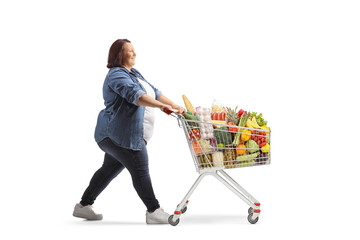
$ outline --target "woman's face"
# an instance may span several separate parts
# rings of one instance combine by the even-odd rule
[[[123,63],[122,61],[123,66],[129,70],[135,65],[135,61],[136,55],[133,45],[130,43],[126,43],[124,44],[123,57]]]

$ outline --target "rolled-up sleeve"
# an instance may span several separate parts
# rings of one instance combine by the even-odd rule
[[[159,90],[155,88],[154,87],[156,98],[157,101],[159,98],[162,94],[163,93]]]
[[[142,95],[146,93],[138,84],[134,83],[128,75],[122,72],[113,72],[109,77],[108,81],[108,85],[114,92],[118,94],[127,101],[135,105],[139,106],[138,103],[139,99]]]
[[[153,85],[148,82],[147,82],[153,89],[155,93],[155,98],[157,101],[160,96],[161,94],[162,96],[162,92],[158,89],[153,86]]]
[[[153,89],[155,93],[155,99],[158,100],[158,99],[162,94],[162,92],[151,84],[150,82],[146,81],[145,79],[138,70],[133,68],[133,69],[137,74],[141,76],[142,80],[143,78]]]

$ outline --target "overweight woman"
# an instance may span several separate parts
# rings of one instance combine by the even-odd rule
[[[167,108],[175,110],[182,114],[184,108],[175,104],[144,78],[138,70],[134,69],[136,54],[133,46],[129,40],[125,39],[118,39],[110,47],[107,66],[109,70],[103,85],[103,95],[105,107],[99,114],[95,131],[95,139],[99,146],[105,153],[104,161],[101,167],[94,174],[88,186],[83,194],[80,202],[76,204],[73,212],[73,216],[90,220],[102,220],[102,215],[95,212],[92,206],[94,202],[99,195],[114,178],[125,168],[130,172],[135,190],[147,208],[146,215],[146,224],[163,224],[168,223],[169,214],[164,212],[155,196],[150,178],[148,164],[148,158],[146,146],[153,134],[155,107],[163,111]]]

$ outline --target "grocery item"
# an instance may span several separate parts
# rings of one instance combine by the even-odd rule
[[[230,145],[232,142],[232,138],[231,134],[226,126],[225,126],[218,128],[214,129],[214,131],[213,133],[216,140],[218,144],[224,144],[226,147],[226,145]]]
[[[205,140],[201,139],[200,141],[199,139],[199,142],[203,151],[206,153],[210,152],[212,149],[212,147],[209,140]]]
[[[193,141],[192,144],[193,149],[195,154],[199,154],[203,152],[201,149],[201,146],[198,141]]]
[[[226,115],[223,105],[217,100],[214,99],[212,104],[211,113],[211,118],[212,120],[225,121]]]
[[[204,122],[202,123],[200,123],[200,138],[203,139],[207,139],[212,138],[214,137],[213,132],[213,128],[211,122],[210,108],[199,108],[197,111],[197,117],[198,117],[200,122]]]
[[[264,154],[265,153],[269,152],[270,148],[270,146],[267,142],[266,145],[261,148],[261,150]]]
[[[270,128],[268,126],[264,125],[260,127],[262,130],[270,131]]]
[[[216,151],[217,149],[217,142],[215,138],[213,137],[206,139],[209,141],[212,148],[211,147],[211,151]]]
[[[264,164],[268,163],[269,159],[269,154],[267,151],[266,153],[262,152],[257,156],[256,160],[257,164],[261,165]]]
[[[213,127],[215,128],[219,128],[223,126],[221,125],[226,125],[226,121],[218,120],[211,120],[212,124],[213,122]]]
[[[226,146],[222,143],[218,143],[220,144],[217,144],[218,150],[223,150],[225,147]]]
[[[261,153],[259,152],[255,152],[257,153],[247,154],[249,155],[244,155],[236,157],[236,160],[239,162],[253,160]]]
[[[250,153],[255,153],[255,152],[259,151],[259,147],[257,143],[253,140],[250,139],[246,144],[247,150]]]
[[[270,140],[270,128],[265,125],[261,126],[262,131],[263,130],[266,130],[266,139],[269,144]]]
[[[226,117],[226,113],[225,112],[215,113],[217,112],[213,113],[212,111],[211,116],[211,118],[212,120],[225,121]]]
[[[239,166],[242,167],[251,166],[255,164],[256,160],[252,159],[254,160],[242,161],[238,162]]]
[[[188,112],[192,112],[190,113],[195,114],[194,108],[190,101],[188,99],[185,95],[182,95],[183,100],[186,108]]]
[[[213,166],[215,167],[219,166],[223,166],[224,164],[223,160],[224,158],[223,152],[222,151],[218,151],[212,154],[212,158]]]
[[[226,115],[226,116],[228,120],[228,122],[231,122],[237,125],[238,125],[239,121],[238,113],[236,112],[237,108],[237,106],[234,110],[229,107],[226,107],[227,112]]]
[[[266,138],[266,133],[262,131],[255,130],[253,131],[252,132],[251,139],[255,141],[259,146],[260,148],[266,145],[268,142]]]
[[[238,130],[237,126],[236,128],[237,125],[236,124],[232,122],[228,122],[227,124],[229,127],[228,127],[230,132],[236,133]],[[234,127],[230,127],[231,126],[236,126]]]
[[[251,131],[247,129],[243,129],[241,132],[241,140],[245,142],[249,140],[251,136]]]
[[[245,111],[242,109],[240,109],[238,113],[238,117],[240,118]]]
[[[238,131],[235,136],[234,138],[233,145],[239,145],[240,141],[240,139],[242,128],[240,127],[244,127],[250,115],[246,112],[244,112],[241,116],[239,120],[239,126]]]
[[[246,150],[246,146],[243,144],[241,144],[237,146],[236,149],[238,155],[242,155],[245,154]]]
[[[200,133],[198,129],[195,128],[193,129],[188,132],[190,139],[191,140],[198,140],[200,136]]]
[[[253,112],[252,115],[252,117],[255,117],[255,119],[258,125],[261,126],[268,124],[266,123],[268,122],[264,120],[262,116],[262,113],[258,114],[256,113],[258,112]]]
[[[254,116],[252,117],[251,118],[252,123],[255,128],[260,128],[260,127],[257,122],[255,117]]]
[[[215,112],[218,113],[223,112],[224,110],[223,106],[221,102],[215,99],[214,99],[212,103],[212,107],[211,110],[214,114]]]
[[[215,139],[207,140],[199,139],[201,140],[195,140],[192,142],[192,146],[195,154],[205,153],[209,153],[217,150],[217,146],[216,141]]]
[[[248,128],[260,128],[260,127],[256,122],[255,118],[253,117],[249,117],[246,122],[246,125],[244,125]]]
[[[202,154],[198,156],[198,159],[200,163],[200,167],[202,168],[207,167],[212,167],[212,155],[210,154]]]
[[[186,118],[184,119],[191,120],[191,121],[188,121],[189,126],[194,127],[198,127],[198,124],[195,122],[192,121],[197,121],[199,120],[193,115],[189,113],[183,113],[182,115]]]
[[[192,116],[194,116],[197,121],[200,119],[196,116],[196,115],[191,112],[186,112]]]
[[[237,166],[235,166],[236,164],[236,153],[235,149],[231,148],[226,148],[224,151],[224,164],[226,168],[233,168]]]

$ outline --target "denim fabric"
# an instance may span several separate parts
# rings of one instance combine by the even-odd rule
[[[95,138],[96,142],[99,142],[105,138],[108,137],[116,144],[121,147],[136,150],[141,150],[143,139],[143,124],[145,108],[146,107],[138,105],[138,101],[141,96],[147,92],[137,78],[138,77],[148,83],[155,90],[156,99],[158,99],[162,93],[156,88],[144,79],[140,72],[133,68],[129,72],[126,68],[120,67],[115,67],[110,69],[105,79],[103,86],[103,95],[105,107],[99,114],[95,131]]]
[[[115,177],[125,168],[130,172],[134,187],[149,212],[152,212],[159,208],[159,203],[154,194],[149,173],[148,158],[145,139],[142,141],[141,146],[142,150],[138,151],[119,147],[112,142],[110,138],[105,138],[104,140],[98,143],[99,147],[106,153],[102,167],[96,171],[83,195],[80,203],[84,206],[88,205],[92,205],[98,196]]]

